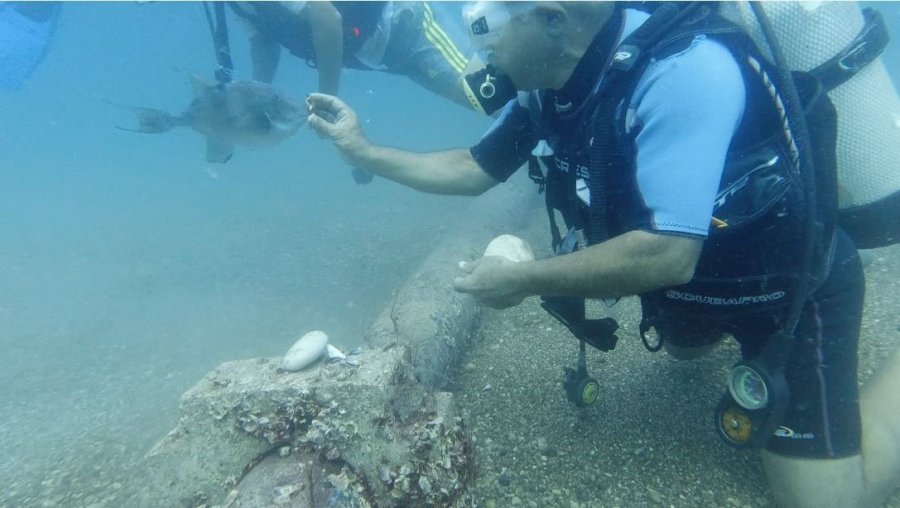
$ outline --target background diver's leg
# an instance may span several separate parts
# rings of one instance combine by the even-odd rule
[[[253,79],[265,83],[272,83],[276,74],[280,60],[280,56],[281,48],[279,44],[268,38],[260,35],[254,35],[250,37],[251,53],[251,58],[253,69]]]
[[[461,14],[449,16],[447,10],[461,7],[436,3],[409,3],[395,15],[399,21],[394,25],[384,62],[390,72],[405,75],[421,86],[447,99],[471,109],[463,87],[463,77],[470,69],[471,46],[461,22]]]

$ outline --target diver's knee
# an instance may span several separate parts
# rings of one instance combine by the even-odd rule
[[[863,464],[870,504],[875,505],[882,503],[900,487],[900,393],[897,389],[900,384],[900,347],[885,360],[875,377],[863,386],[860,399],[860,413],[862,428],[862,446]]]
[[[866,501],[862,461],[860,455],[834,459],[816,459],[788,457],[763,450],[762,455],[764,468],[771,492],[778,506],[789,508],[825,508],[829,507],[842,508],[861,508],[866,506]]]

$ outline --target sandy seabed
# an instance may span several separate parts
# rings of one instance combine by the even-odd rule
[[[620,323],[618,347],[608,354],[588,347],[588,371],[602,386],[598,403],[580,410],[566,400],[562,385],[564,367],[574,367],[579,345],[567,330],[545,312],[534,297],[520,306],[503,311],[486,310],[480,336],[464,361],[455,391],[475,435],[479,472],[473,492],[480,505],[490,507],[521,506],[537,507],[696,506],[747,507],[773,506],[757,454],[733,449],[716,436],[712,414],[723,392],[727,371],[740,355],[735,342],[727,341],[705,358],[679,363],[665,354],[646,352],[637,333],[639,306],[636,299],[624,299],[609,311]],[[895,295],[900,294],[900,245],[868,252],[866,307],[860,349],[860,381],[864,383],[893,349],[900,346],[900,320]],[[528,236],[534,247],[548,243],[537,230]],[[900,507],[900,493],[885,506]],[[548,248],[537,257],[550,255]]]
[[[562,387],[563,368],[574,365],[578,343],[532,299],[506,312],[486,310],[480,330],[451,386],[475,436],[479,468],[472,494],[480,506],[590,507],[595,506],[772,506],[761,467],[754,454],[729,448],[714,434],[712,412],[722,393],[725,374],[738,355],[735,344],[725,344],[708,357],[692,362],[678,362],[661,353],[647,353],[637,335],[638,301],[626,298],[610,310],[621,326],[619,346],[610,354],[588,349],[588,370],[601,384],[600,400],[593,406],[579,410],[567,402]],[[0,465],[0,476],[8,480],[0,496],[0,507],[37,506],[122,507],[138,479],[133,472],[144,451],[168,430],[177,401],[167,394],[183,392],[203,375],[195,364],[192,372],[179,371],[180,362],[157,343],[150,352],[137,346],[105,349],[107,370],[84,372],[86,386],[103,386],[102,390],[77,390],[66,400],[52,403],[65,405],[69,428],[64,441],[39,439],[42,428],[54,430],[54,422],[41,422],[39,411],[21,406],[3,416],[0,438],[20,448],[16,455],[36,458]],[[860,354],[860,381],[868,379],[884,357],[900,344],[900,319],[894,295],[900,294],[900,246],[873,251],[867,270],[867,302]],[[538,223],[525,235],[540,257],[547,256],[545,225]],[[145,354],[145,369],[124,372],[117,363],[134,354]],[[127,404],[160,408],[157,421],[146,422],[146,413],[132,414]],[[43,379],[37,393],[66,385],[67,379]],[[20,439],[23,426],[31,426],[28,442]],[[900,507],[900,496],[895,496],[886,506]],[[51,401],[35,400],[35,408],[46,407]],[[153,390],[141,389],[153,383]]]

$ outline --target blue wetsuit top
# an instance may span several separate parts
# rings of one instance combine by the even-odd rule
[[[729,147],[742,118],[746,102],[746,93],[741,71],[731,52],[720,43],[699,35],[686,48],[650,64],[642,75],[630,100],[625,119],[626,133],[634,151],[637,191],[646,209],[637,214],[641,218],[629,224],[630,228],[703,237],[708,236],[713,206]],[[505,181],[526,161],[539,140],[537,132],[526,124],[531,121],[527,109],[516,101],[510,101],[493,125],[470,151],[482,169],[496,180]],[[562,91],[577,96],[589,93],[584,84],[592,86],[602,70],[603,60],[586,58],[579,65]],[[648,18],[648,13],[627,8],[617,45]],[[584,185],[579,185],[578,196],[589,204],[589,195]]]

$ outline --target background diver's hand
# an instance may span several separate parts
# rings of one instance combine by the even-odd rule
[[[497,309],[504,309],[518,305],[529,295],[521,290],[521,269],[524,263],[517,263],[500,256],[487,256],[475,261],[469,262],[460,262],[459,267],[466,274],[454,280],[454,289],[459,292],[471,294],[487,306]]]
[[[363,166],[363,154],[372,146],[360,127],[356,114],[345,102],[334,96],[316,93],[307,95],[307,104],[309,115],[307,124],[321,137],[330,140],[338,150],[343,160],[352,166]]]

